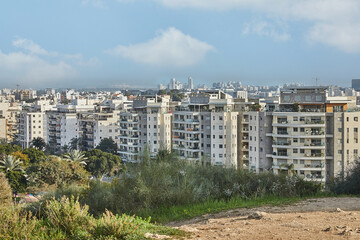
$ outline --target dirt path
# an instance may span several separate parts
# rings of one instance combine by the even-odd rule
[[[170,225],[192,233],[190,239],[293,239],[360,239],[360,198],[347,198],[331,198],[311,199],[291,205],[276,207],[267,206],[251,209],[241,209],[233,210],[216,214],[207,215],[197,218],[185,221],[168,224]],[[248,216],[256,212],[265,212],[257,219],[249,219]]]

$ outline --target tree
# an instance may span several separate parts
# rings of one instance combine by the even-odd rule
[[[6,176],[11,187],[14,191],[19,192],[24,192],[26,189],[27,185],[27,181],[25,176],[24,175],[24,171],[22,165],[22,161],[11,155],[5,155],[0,161],[0,168],[4,169]]]
[[[82,137],[78,138],[77,137],[73,138],[70,140],[69,147],[70,150],[77,150],[81,151],[84,150],[83,147],[84,149],[83,145],[83,141]]]
[[[86,184],[89,178],[89,174],[79,163],[75,162],[62,161],[59,157],[50,156],[47,160],[38,163],[30,166],[27,170],[29,175],[30,185],[33,187],[41,188],[45,188],[50,186],[59,187],[69,184],[77,183],[78,184]]]
[[[35,138],[31,141],[31,146],[32,146],[39,150],[44,150],[46,146],[46,144],[43,138],[39,137]]]
[[[17,145],[7,144],[3,144],[1,145],[0,146],[0,155],[8,155],[12,153],[17,151],[21,151],[22,149],[21,147]]]
[[[96,148],[97,149],[101,150],[101,151],[109,153],[116,154],[117,152],[118,147],[114,140],[110,138],[106,138],[102,139]]]
[[[77,150],[73,150],[63,156],[63,159],[70,162],[75,162],[80,164],[81,165],[86,165],[85,159],[86,161],[87,159],[84,154],[84,153]]]
[[[30,161],[29,157],[21,151],[18,151],[11,153],[11,156],[13,156],[18,159],[22,162],[22,166],[26,168],[29,165]]]
[[[28,156],[31,164],[37,163],[45,159],[46,157],[43,151],[41,151],[35,148],[28,148],[22,151],[22,152]]]
[[[18,159],[14,156],[10,155],[5,155],[0,161],[0,168],[4,169],[5,172],[9,172],[16,171],[23,172],[22,163],[22,161]]]
[[[100,179],[104,176],[108,175],[109,176],[113,175],[120,171],[122,167],[121,163],[121,159],[119,156],[109,153],[104,152],[98,149],[93,149],[85,153],[86,158],[87,157],[85,169],[90,172],[93,176]]]

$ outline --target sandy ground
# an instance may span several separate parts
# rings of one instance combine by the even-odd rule
[[[332,198],[310,199],[296,204],[278,207],[273,207],[269,206],[250,209],[240,209],[209,215],[205,215],[201,217],[181,222],[171,223],[169,225],[186,231],[192,233],[188,239],[288,239],[360,239],[360,198]],[[248,216],[256,212],[264,213],[259,219],[249,219]]]

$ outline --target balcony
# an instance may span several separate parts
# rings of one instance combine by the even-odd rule
[[[273,145],[284,146],[290,146],[291,145],[291,141],[287,142],[281,141],[273,141]]]

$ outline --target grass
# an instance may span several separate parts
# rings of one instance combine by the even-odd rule
[[[223,211],[241,208],[253,208],[267,205],[274,206],[278,206],[292,204],[309,198],[316,197],[327,197],[323,194],[310,197],[290,197],[268,196],[264,197],[245,200],[240,197],[234,197],[227,201],[225,200],[210,200],[200,203],[186,205],[182,205],[166,207],[150,210],[141,210],[136,213],[137,216],[143,216],[141,217],[151,216],[151,221],[156,223],[160,223],[162,224],[174,221],[186,220],[206,214],[210,214],[217,213]]]

